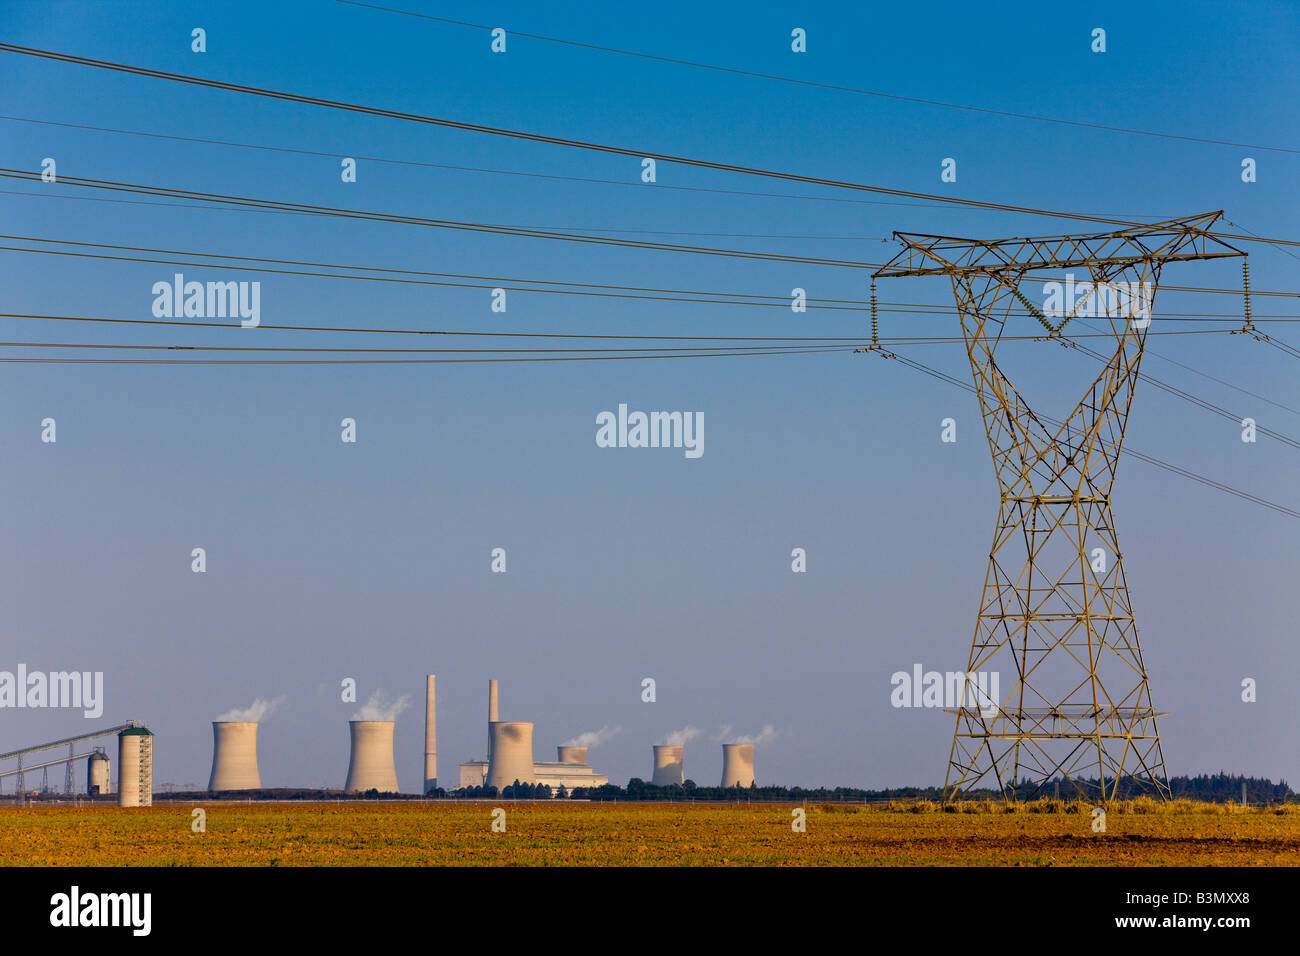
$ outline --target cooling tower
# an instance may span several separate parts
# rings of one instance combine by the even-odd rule
[[[87,793],[93,795],[98,794],[103,795],[111,792],[110,760],[106,753],[98,750],[89,757],[87,767]]]
[[[754,744],[733,744],[723,744],[723,770],[721,786],[725,788],[737,786],[748,787],[755,783],[754,770]]]
[[[654,761],[653,765],[652,786],[667,786],[680,785],[684,783],[684,767],[683,763],[684,745],[657,745],[653,746]]]
[[[557,747],[558,761],[563,764],[567,764],[586,765],[587,761],[588,748],[584,746],[562,745]]]
[[[119,733],[119,782],[118,789],[120,807],[151,806],[152,802],[153,770],[152,766],[153,748],[153,734],[145,727],[133,727]]]
[[[436,789],[437,785],[436,723],[435,690],[435,675],[427,675],[426,692],[425,764],[423,793],[427,794]]]
[[[209,792],[260,789],[261,785],[257,759],[257,739],[258,723],[251,721],[214,721],[212,725],[214,741],[213,760],[208,788]]]
[[[400,793],[395,772],[394,753],[394,737],[395,721],[361,720],[351,720],[350,724],[351,742],[351,752],[347,777],[343,790],[352,793],[362,793],[373,790],[383,793]]]
[[[494,721],[489,724],[491,747],[486,785],[495,787],[500,791],[517,780],[524,784],[536,782],[532,747],[533,723],[517,721]]]

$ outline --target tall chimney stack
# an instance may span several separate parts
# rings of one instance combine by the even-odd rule
[[[491,724],[499,720],[498,711],[498,681],[495,679],[489,679],[489,712],[488,719],[490,728]],[[489,736],[488,761],[491,762],[492,752],[492,736],[490,731]]]
[[[435,675],[429,674],[427,678],[426,687],[426,721],[425,744],[424,792],[426,795],[437,788],[436,710],[435,689]]]

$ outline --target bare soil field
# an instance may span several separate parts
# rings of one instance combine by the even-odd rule
[[[41,807],[0,809],[0,866],[435,866],[439,865],[942,866],[1027,866],[1300,865],[1300,807],[1251,808],[1180,801],[1165,806],[1140,799],[1107,807],[1104,832],[1095,832],[1091,806],[1047,800],[1008,809],[996,804],[973,804],[949,811],[932,804],[891,804],[887,806],[806,805],[804,832],[796,831],[794,804],[464,803],[241,804],[228,802],[161,805],[147,808]],[[505,832],[492,830],[495,808],[505,810]],[[195,808],[204,809],[206,831],[194,832]]]

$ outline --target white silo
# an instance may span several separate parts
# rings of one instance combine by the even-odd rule
[[[429,674],[426,680],[426,714],[424,788],[423,792],[427,794],[437,788],[436,714],[435,685],[435,675]]]
[[[680,785],[684,783],[684,765],[683,761],[684,745],[653,745],[654,764],[651,785],[658,786]]]
[[[746,743],[723,744],[723,770],[721,786],[725,788],[738,786],[748,787],[755,783],[754,768],[754,745]]]
[[[88,759],[87,768],[87,793],[91,795],[105,795],[111,793],[111,761],[107,754],[102,750],[97,749]]]
[[[557,746],[558,761],[563,764],[586,765],[588,756],[588,750],[587,746],[565,745]]]
[[[119,783],[118,788],[120,807],[152,806],[153,768],[153,735],[147,728],[136,726],[122,731],[118,734],[119,746]]]
[[[351,750],[349,765],[344,791],[354,793],[376,790],[381,793],[399,793],[395,769],[394,754],[394,738],[395,720],[351,720],[350,724]]]
[[[259,724],[255,721],[214,721],[212,725],[214,743],[212,767],[207,791],[215,792],[260,789],[261,785],[257,756],[257,733]]]
[[[518,721],[494,721],[489,724],[491,747],[486,786],[496,787],[499,792],[517,780],[522,783],[534,783],[536,779],[533,757],[533,723]]]

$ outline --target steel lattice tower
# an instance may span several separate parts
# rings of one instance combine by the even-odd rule
[[[1000,494],[999,509],[966,673],[996,669],[1015,678],[1000,702],[960,701],[944,791],[945,800],[976,787],[998,789],[1010,800],[1026,780],[1036,797],[1053,778],[1064,775],[1086,798],[1108,800],[1131,788],[1170,797],[1157,722],[1141,651],[1111,505],[1111,493],[1146,336],[1154,293],[1164,263],[1244,255],[1208,233],[1219,212],[1108,233],[989,241],[893,233],[906,247],[874,276],[945,276],[950,277]],[[1066,302],[1056,325],[1019,290],[1030,272],[1086,268],[1096,306],[1088,311],[1107,321],[1116,350],[1063,422],[1036,414],[998,366],[994,355],[1013,308],[1024,307],[1056,338],[1083,305]],[[1104,564],[1093,555],[1103,548]]]

